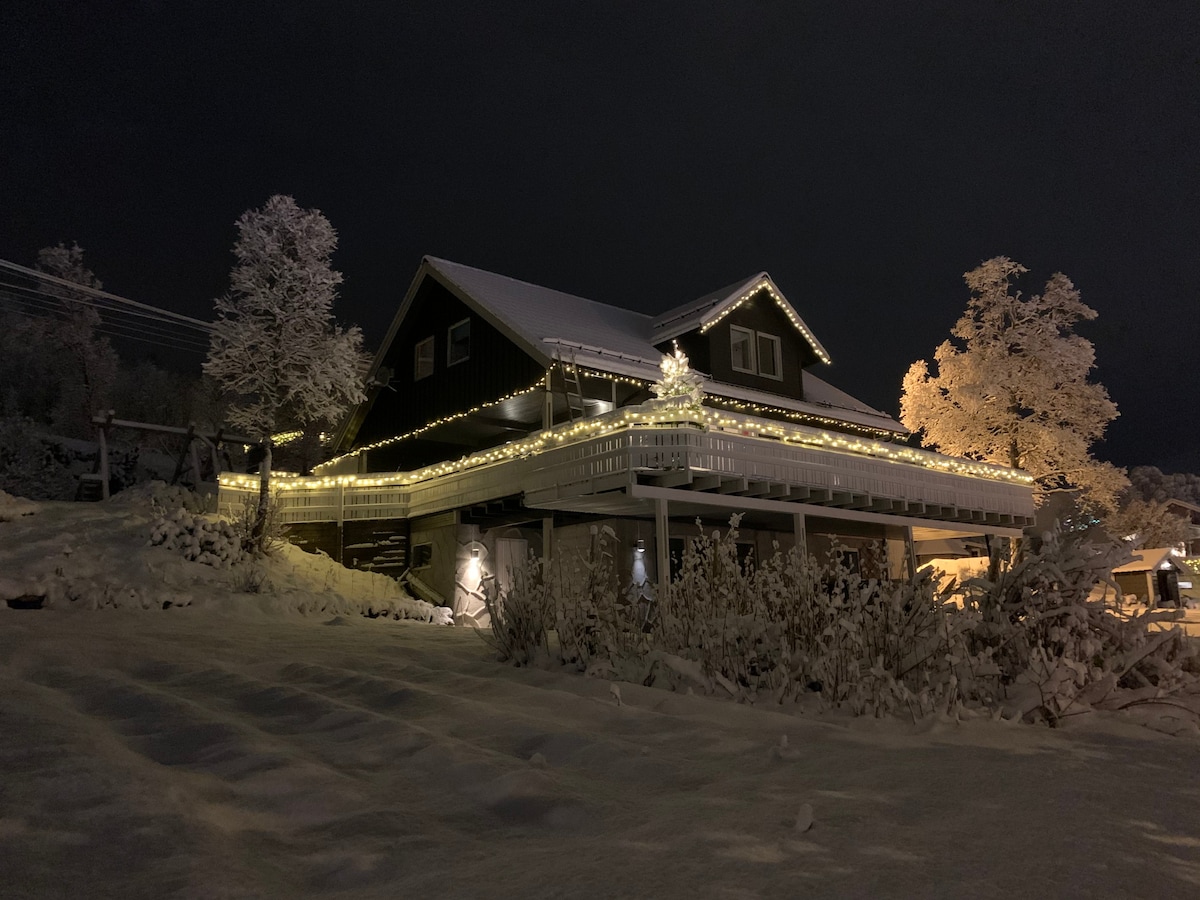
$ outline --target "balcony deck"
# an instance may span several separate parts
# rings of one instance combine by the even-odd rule
[[[750,509],[800,512],[838,519],[937,525],[944,528],[1014,534],[1032,521],[1034,511],[1029,476],[1007,469],[817,429],[710,410],[641,409],[623,410],[537,434],[524,440],[417,472],[279,479],[283,523],[409,518],[458,509],[482,509],[518,495],[528,510],[569,510],[620,515],[649,515],[656,499],[670,499],[692,509]],[[220,493],[221,510],[228,511],[258,485],[255,476],[225,476]]]

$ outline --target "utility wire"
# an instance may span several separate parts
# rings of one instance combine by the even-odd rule
[[[202,323],[195,325],[178,319],[164,311],[148,312],[141,309],[124,307],[82,296],[65,296],[57,289],[53,292],[25,285],[5,283],[0,279],[0,294],[10,294],[16,297],[39,300],[60,309],[67,303],[73,303],[93,308],[110,314],[134,318],[141,318],[167,324],[182,331],[211,333],[213,327],[211,323]]]
[[[97,299],[103,299],[129,308],[142,310],[160,317],[173,319],[181,323],[186,323],[207,330],[212,330],[212,324],[195,318],[161,309],[100,290],[65,280],[49,274],[32,269],[4,260],[0,260],[0,270],[10,271],[33,278],[37,281],[57,285],[68,288],[74,293],[82,293]]]

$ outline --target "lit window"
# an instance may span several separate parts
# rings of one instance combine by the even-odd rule
[[[731,326],[730,330],[731,340],[731,360],[732,368],[736,371],[751,373],[755,373],[754,349],[754,331],[737,326]]]
[[[434,352],[435,348],[434,337],[430,336],[418,342],[414,348],[414,382],[434,374]]]
[[[757,350],[758,374],[769,378],[782,380],[782,364],[781,341],[779,337],[762,333],[757,333]]]
[[[453,325],[448,329],[447,366],[451,366],[468,359],[470,355],[470,319],[465,319]]]

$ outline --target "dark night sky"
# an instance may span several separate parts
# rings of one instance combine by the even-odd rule
[[[374,348],[424,253],[433,254],[652,314],[766,268],[835,358],[823,376],[873,405],[896,413],[901,376],[913,359],[930,356],[967,303],[961,274],[987,257],[1006,254],[1031,268],[1035,292],[1054,270],[1069,274],[1100,318],[1080,330],[1097,343],[1097,372],[1122,411],[1098,453],[1122,465],[1155,464],[1169,471],[1200,471],[1196,304],[1200,287],[1200,7],[1197,3],[805,2],[504,3],[194,2],[13,2],[0,11],[0,257],[29,265],[41,245],[77,240],[108,289],[140,301],[211,319],[211,298],[225,290],[236,217],[277,192],[324,211],[341,235],[335,263],[346,276],[340,315],[362,325]]]

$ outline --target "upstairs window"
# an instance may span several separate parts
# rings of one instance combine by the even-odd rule
[[[755,333],[751,330],[737,326],[731,326],[730,330],[731,340],[731,360],[732,368],[736,371],[756,374],[754,352],[754,337]]]
[[[765,377],[782,380],[782,362],[781,341],[779,337],[759,332],[757,336],[757,355],[758,373]]]
[[[451,366],[469,359],[470,355],[470,319],[468,318],[453,325],[448,329],[447,350],[447,366]]]
[[[782,343],[778,336],[752,330],[741,326],[730,325],[731,354],[731,366],[734,371],[757,375],[776,380],[783,380]]]
[[[432,375],[434,371],[434,355],[435,345],[433,336],[429,336],[414,345],[414,381],[418,381]]]

